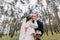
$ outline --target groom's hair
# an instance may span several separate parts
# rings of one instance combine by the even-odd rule
[[[34,15],[39,16],[38,13],[39,12],[35,12],[34,14],[33,12],[33,15],[36,14]]]
[[[26,22],[27,22],[33,18],[29,16],[26,17]]]

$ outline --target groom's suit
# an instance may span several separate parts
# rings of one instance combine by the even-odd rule
[[[41,31],[42,34],[39,36],[42,36],[44,32],[43,27],[43,23],[38,20],[37,19],[38,28],[35,29],[35,32],[37,30]],[[34,19],[33,22],[34,24]]]

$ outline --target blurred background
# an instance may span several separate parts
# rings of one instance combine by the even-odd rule
[[[43,22],[44,30],[44,35],[42,36],[42,40],[59,40],[60,36],[59,32],[60,34],[60,0],[0,0],[0,40],[17,40],[19,39],[20,30],[22,22],[22,21],[26,16],[31,15],[36,12],[37,12],[39,16],[39,20]],[[11,39],[11,38],[12,38],[13,39]]]

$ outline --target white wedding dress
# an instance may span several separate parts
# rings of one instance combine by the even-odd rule
[[[34,25],[32,22],[23,23],[21,27],[19,40],[34,40],[33,32],[34,34],[35,32],[34,28],[35,28],[39,27],[37,26],[37,22],[35,21]],[[25,28],[27,28],[27,31],[25,31]]]

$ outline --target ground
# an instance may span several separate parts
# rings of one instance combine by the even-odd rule
[[[44,40],[60,40],[60,34],[56,34],[52,35],[50,34],[47,36],[44,32],[44,34],[41,39]],[[11,38],[7,35],[8,36],[4,35],[1,39],[0,37],[0,40],[18,40],[19,38],[18,34],[16,37],[16,35],[12,38]]]

